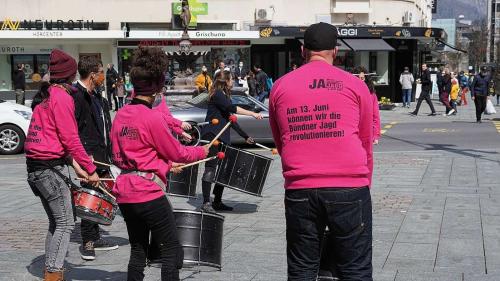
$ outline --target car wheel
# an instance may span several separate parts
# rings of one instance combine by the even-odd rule
[[[18,127],[14,125],[6,124],[8,125],[0,125],[0,154],[8,155],[20,153],[24,149],[25,136],[22,130]]]

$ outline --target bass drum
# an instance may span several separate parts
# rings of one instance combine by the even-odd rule
[[[222,266],[223,225],[224,221],[224,217],[220,215],[196,211],[184,210],[173,210],[175,216],[178,238],[184,252],[184,258],[183,262],[185,267],[200,266],[207,266],[216,268],[220,270]],[[159,257],[159,251],[154,243],[150,243],[148,251],[148,265],[157,267],[161,267],[161,263],[158,261]]]
[[[177,174],[170,172],[168,178],[167,194],[174,196],[177,196],[191,198],[196,198],[196,187],[198,175],[198,169],[199,165],[194,165],[196,166],[191,166],[182,170],[181,174]]]

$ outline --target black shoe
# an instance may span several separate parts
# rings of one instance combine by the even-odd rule
[[[212,206],[213,205],[209,202],[205,202],[200,208],[201,213],[202,212],[211,213],[216,213],[216,212]]]
[[[113,243],[113,244],[102,238],[100,238],[100,239],[94,242],[94,250],[97,251],[102,251],[113,250],[118,249],[118,245],[117,245]]]
[[[228,206],[221,202],[215,202],[215,200],[212,204],[213,209],[217,211],[232,211],[233,209],[233,207]]]
[[[435,112],[428,114],[428,116],[435,116],[438,114]]]
[[[418,113],[414,112],[410,112],[409,115],[417,116]]]
[[[81,257],[83,260],[87,260],[92,261],[90,260],[95,260],[95,255],[94,242],[92,241],[87,241],[82,247]]]
[[[478,123],[482,123],[482,121],[480,120],[475,121]]]

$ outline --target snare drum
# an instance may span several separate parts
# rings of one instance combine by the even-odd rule
[[[171,172],[169,173],[168,182],[168,187],[167,193],[171,195],[176,196],[192,198],[196,198],[196,187],[198,175],[198,169],[199,165],[194,165],[196,166],[191,166],[182,170],[181,174],[175,174]]]
[[[178,135],[177,134],[177,138],[181,143],[182,144],[186,146],[197,146],[199,143],[201,135],[200,129],[197,123],[191,122],[187,122],[190,123],[192,128],[190,130],[186,130],[184,131],[192,137],[192,139],[191,141],[187,141],[182,138],[182,136]]]
[[[196,211],[184,210],[174,210],[178,238],[184,252],[184,265],[188,267],[191,266],[207,266],[221,269],[222,261],[223,229],[224,217],[220,215]],[[153,266],[161,266],[159,260],[159,252],[157,248],[154,244],[150,244],[148,251],[148,265]]]
[[[115,202],[112,198],[105,194],[100,193],[94,190],[85,188],[81,188],[73,192],[73,199],[76,211],[76,216],[99,224],[106,225],[111,225],[114,218],[117,210],[117,206]]]
[[[218,167],[215,179],[215,182],[229,188],[253,195],[257,196],[261,196],[271,163],[272,163],[272,159],[264,156],[229,146],[225,146],[221,149],[225,154],[225,158],[220,161]]]

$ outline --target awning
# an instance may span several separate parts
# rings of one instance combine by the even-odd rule
[[[394,51],[396,50],[392,47],[382,39],[343,39],[343,40],[352,50],[357,51]]]
[[[352,49],[347,46],[341,39],[337,39],[337,43],[339,44],[338,49],[340,51],[351,51]],[[297,39],[301,42],[302,46],[304,43],[304,39]]]

